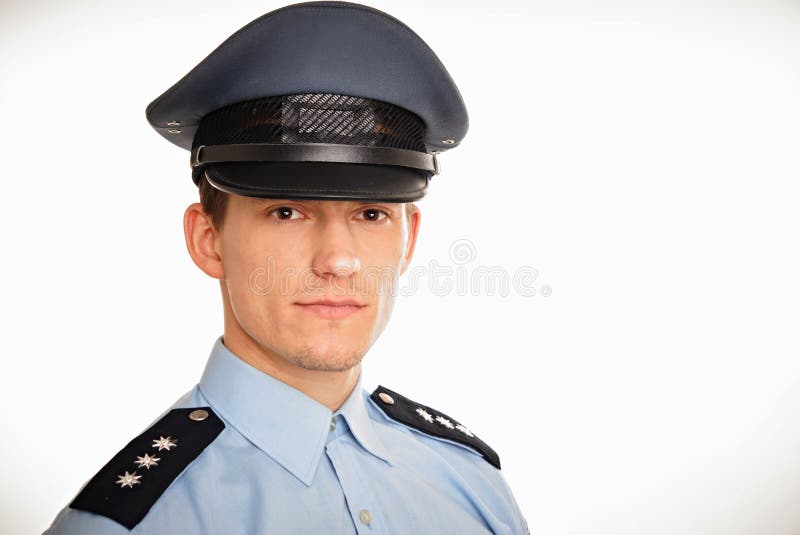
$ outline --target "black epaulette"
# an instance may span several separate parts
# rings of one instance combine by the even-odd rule
[[[121,524],[130,530],[140,522],[166,489],[191,462],[221,433],[226,424],[208,407],[173,409],[140,435],[132,440],[109,461],[85,486],[75,499],[70,503],[70,507],[105,516]]]
[[[451,440],[472,447],[483,455],[484,459],[500,470],[500,462],[498,454],[466,427],[449,416],[441,412],[411,400],[389,389],[379,385],[370,396],[388,417],[430,435]]]

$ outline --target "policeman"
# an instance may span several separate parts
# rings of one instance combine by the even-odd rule
[[[504,478],[498,454],[460,420],[382,386],[369,393],[361,386],[361,360],[389,321],[397,276],[409,266],[421,218],[414,201],[423,197],[432,177],[438,173],[437,155],[458,145],[468,129],[467,113],[457,87],[433,51],[406,25],[379,10],[353,3],[324,1],[295,4],[272,11],[244,26],[146,108],[147,120],[164,138],[189,151],[193,178],[202,200],[188,207],[183,218],[187,247],[195,265],[220,283],[224,313],[224,334],[215,341],[200,382],[115,455],[56,517],[46,534],[294,534],[527,533],[526,522]]]

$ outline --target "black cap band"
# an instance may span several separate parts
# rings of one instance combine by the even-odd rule
[[[248,144],[214,145],[201,145],[192,149],[190,161],[192,168],[212,163],[243,162],[320,162],[389,165],[402,166],[438,174],[438,163],[435,155],[412,150],[384,147],[323,143],[250,143]]]

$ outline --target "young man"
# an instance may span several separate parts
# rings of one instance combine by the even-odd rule
[[[183,218],[187,248],[197,267],[220,283],[224,313],[224,332],[214,345],[201,380],[154,423],[113,457],[59,514],[46,534],[112,534],[389,533],[526,534],[527,525],[500,471],[499,455],[456,419],[380,386],[371,394],[361,387],[361,361],[390,320],[397,280],[411,262],[421,217],[413,201],[421,198],[437,169],[436,154],[457,145],[467,131],[467,114],[456,86],[434,53],[404,24],[378,10],[346,2],[309,2],[273,11],[242,28],[147,108],[148,121],[167,139],[190,151],[194,182],[199,186],[201,202],[188,207]]]

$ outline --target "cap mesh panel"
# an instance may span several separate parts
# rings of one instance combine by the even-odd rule
[[[194,137],[192,148],[205,145],[273,142],[288,143],[333,143],[400,148],[425,152],[424,138],[424,124],[418,116],[402,108],[383,102],[363,98],[331,94],[301,94],[266,98],[234,104],[212,112],[203,118]]]
[[[424,141],[425,126],[423,121],[414,113],[389,103],[365,98],[327,93],[307,93],[268,97],[233,104],[210,113],[202,119],[194,138],[192,148],[203,145],[266,143],[328,143],[396,148],[426,152]],[[193,180],[197,183],[205,165],[193,169]]]

